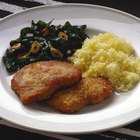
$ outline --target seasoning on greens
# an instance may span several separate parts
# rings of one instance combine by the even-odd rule
[[[43,21],[39,20],[36,24],[33,20],[31,23],[31,27],[26,27],[22,29],[21,29],[19,38],[10,42],[10,46],[6,51],[5,55],[3,57],[3,61],[5,64],[7,71],[12,72],[14,72],[26,65],[34,62],[41,61],[55,60],[62,61],[67,61],[67,58],[72,55],[78,49],[82,47],[83,40],[84,41],[87,37],[86,32],[85,34],[86,25],[80,25],[82,26],[75,25],[71,25],[68,21],[63,25],[52,25],[52,19],[51,21],[47,23]]]

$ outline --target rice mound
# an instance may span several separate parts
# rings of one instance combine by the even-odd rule
[[[112,83],[114,87],[117,92],[125,92],[135,87],[135,86],[140,80],[140,58],[139,58],[135,56],[135,52],[131,44],[124,39],[119,37],[112,33],[104,33],[106,34],[101,34],[94,36],[90,39],[88,38],[85,40],[83,45],[81,49],[77,50],[74,55],[69,58],[69,61],[72,63],[82,71],[83,77],[96,77],[101,76],[106,78]]]

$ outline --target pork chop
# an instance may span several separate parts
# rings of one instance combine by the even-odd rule
[[[70,86],[74,84],[80,80],[81,78],[81,72],[77,69],[71,64],[65,62],[53,61],[43,61],[41,62],[33,63],[28,65],[24,67],[18,71],[16,73],[12,79],[11,82],[11,86],[14,91],[18,94],[23,104],[27,104],[31,103],[35,101],[49,98],[52,94],[62,88]]]
[[[112,85],[107,79],[103,78],[83,78],[82,80],[73,86],[68,88],[64,90],[61,90],[53,95],[51,98],[47,100],[47,102],[51,107],[55,108],[55,109],[65,113],[71,113],[79,111],[82,108],[87,104],[95,104],[99,103],[103,101],[111,96],[113,92],[113,88]]]

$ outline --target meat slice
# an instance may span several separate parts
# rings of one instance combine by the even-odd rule
[[[62,88],[70,86],[74,84],[80,80],[81,78],[81,72],[77,69],[71,64],[65,62],[53,61],[43,61],[41,62],[33,63],[26,66],[19,70],[14,76],[11,81],[11,86],[14,91],[18,94],[23,104],[28,104],[38,100],[46,99],[50,97],[53,93]]]
[[[82,80],[73,86],[66,89],[60,91],[55,94],[51,98],[47,100],[47,103],[52,107],[62,112],[67,113],[72,113],[78,111],[87,104],[96,104],[101,102],[112,95],[113,91],[113,88],[111,83],[107,80],[103,78],[83,78]]]

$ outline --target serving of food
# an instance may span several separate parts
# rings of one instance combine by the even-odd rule
[[[85,32],[86,28],[86,25],[71,25],[71,23],[67,21],[64,25],[52,25],[53,20],[47,23],[40,20],[36,23],[32,20],[31,27],[22,28],[20,32],[20,37],[10,42],[10,46],[3,57],[3,61],[8,72],[16,72],[11,81],[11,87],[17,94],[23,104],[30,104],[44,99],[48,105],[64,113],[70,113],[77,112],[87,104],[97,104],[112,96],[114,92],[125,92],[134,88],[140,80],[140,58],[136,57],[134,49],[131,44],[124,39],[119,37],[112,33],[100,33],[94,36],[91,40]]]
[[[52,60],[65,61],[69,57],[78,49],[82,47],[82,42],[88,37],[85,33],[86,25],[81,25],[77,26],[77,25],[73,26],[68,22],[66,22],[63,26],[61,25],[54,25],[52,24],[53,20],[47,23],[43,21],[39,20],[36,24],[32,19],[31,26],[32,27],[26,27],[22,29],[21,28],[20,35],[17,39],[10,41],[10,48],[8,48],[3,59],[4,64],[5,62],[6,69],[10,72],[14,72],[18,70],[24,66],[31,63],[41,61],[47,61]]]
[[[75,54],[71,57],[69,58],[71,62],[81,70],[83,74],[83,77],[93,77],[102,76],[108,79],[113,85],[113,86],[117,92],[126,92],[129,90],[133,89],[140,80],[140,58],[135,56],[135,51],[130,42],[128,42],[123,38],[119,37],[112,33],[106,33],[104,34],[100,34],[90,39],[86,39],[81,49],[77,50]]]
[[[1,60],[0,67],[0,91],[0,117],[20,126],[36,130],[47,132],[71,134],[95,132],[104,131],[127,124],[140,118],[140,104],[139,100],[140,96],[139,92],[140,88],[140,57],[139,20],[133,16],[108,8],[92,5],[71,4],[67,5],[63,4],[58,6],[55,5],[46,7],[47,6],[38,7],[12,15],[0,21],[0,40],[1,44],[0,59]]]

